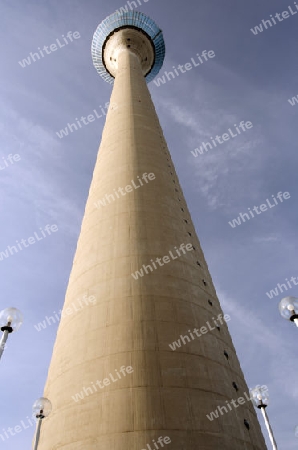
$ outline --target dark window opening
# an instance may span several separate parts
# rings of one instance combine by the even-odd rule
[[[250,425],[249,422],[245,419],[244,418],[244,423],[245,427],[249,430],[250,429]]]
[[[193,236],[192,235],[189,231],[188,234],[189,236]]]
[[[207,282],[204,280],[202,280],[205,287],[206,285],[207,287]]]
[[[208,298],[208,302],[212,307],[213,304],[211,300],[209,299]]]
[[[239,389],[237,384],[235,383],[237,382],[233,382],[232,384],[235,390],[238,391]]]
[[[229,356],[227,352],[225,351],[224,350],[224,355],[228,361],[229,357]]]

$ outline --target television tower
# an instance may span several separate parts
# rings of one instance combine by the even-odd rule
[[[146,82],[153,79],[162,66],[165,52],[162,32],[150,18],[136,10],[125,14],[113,13],[97,27],[92,44],[93,62],[101,77],[114,85],[73,264],[44,394],[53,404],[52,414],[44,420],[41,430],[39,450],[208,450],[265,450],[266,447],[252,403],[248,400],[235,408],[230,402],[249,392],[212,282]],[[211,420],[206,417],[219,406],[219,417]],[[180,346],[174,349],[169,345],[180,340]],[[82,301],[92,297],[97,300],[93,302]],[[201,336],[194,335],[195,329],[201,331]]]

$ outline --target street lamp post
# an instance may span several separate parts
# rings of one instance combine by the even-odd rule
[[[282,317],[295,323],[298,328],[298,298],[292,297],[285,297],[280,301],[279,306],[279,310]]]
[[[269,401],[268,390],[263,387],[258,386],[253,389],[250,390],[251,398],[255,406],[260,409],[264,418],[265,424],[268,431],[269,437],[272,444],[273,450],[278,450],[276,442],[274,437],[272,428],[271,428],[268,416],[266,411],[266,407],[268,406]]]
[[[267,409],[265,409],[267,405],[261,405],[257,407],[262,410],[261,411],[263,415],[266,427],[268,431],[269,437],[270,439],[274,450],[277,450],[277,446],[273,433],[266,410]]]
[[[4,309],[0,313],[0,328],[3,333],[0,342],[0,360],[4,351],[5,345],[8,338],[8,335],[14,331],[17,331],[21,325],[23,321],[22,313],[17,309],[13,307]]]
[[[46,398],[42,397],[35,401],[33,405],[33,411],[37,419],[37,426],[35,440],[34,450],[37,450],[40,436],[40,432],[41,428],[42,420],[49,415],[52,409],[52,405],[50,401]]]

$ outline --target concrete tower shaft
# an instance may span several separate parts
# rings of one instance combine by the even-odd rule
[[[109,69],[115,78],[113,92],[87,202],[44,394],[53,403],[53,413],[43,422],[39,450],[155,450],[153,442],[161,436],[170,438],[169,450],[266,450],[265,445],[252,404],[248,402],[210,422],[205,415],[248,391],[225,321],[197,339],[184,339],[185,343],[174,351],[168,345],[192,331],[210,323],[222,312],[159,122],[144,76],[143,56],[138,49],[122,46],[120,52],[115,45],[112,50],[117,64]],[[67,315],[67,309],[85,295],[96,297],[96,303],[87,305],[71,315]],[[155,261],[169,255],[170,250],[176,257],[167,263],[145,271],[136,279],[131,275]],[[193,246],[192,250],[178,257],[175,247],[189,243]],[[123,367],[132,366],[133,372],[120,377],[114,376]],[[154,174],[155,178],[140,185],[143,173]],[[116,379],[100,387],[96,382],[111,378],[110,373]],[[123,194],[117,189],[133,186]],[[244,418],[250,423],[250,431],[244,425]],[[237,383],[238,395],[233,387],[232,382]]]

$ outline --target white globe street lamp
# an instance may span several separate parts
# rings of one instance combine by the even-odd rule
[[[279,306],[279,310],[282,317],[295,323],[298,328],[298,298],[292,297],[285,297],[280,301]]]
[[[52,410],[52,406],[51,401],[46,398],[42,397],[35,401],[33,405],[33,412],[38,420],[37,425],[35,441],[34,450],[37,450],[40,436],[40,433],[42,421],[45,418],[50,414]]]
[[[23,317],[21,312],[17,309],[13,307],[4,309],[0,313],[0,328],[3,333],[0,342],[0,360],[4,351],[5,345],[8,338],[8,335],[14,331],[17,331],[21,325],[23,321]]]
[[[256,388],[250,389],[250,393],[251,399],[255,406],[260,409],[263,415],[266,427],[268,431],[269,437],[272,444],[273,450],[278,450],[276,442],[273,433],[272,429],[270,425],[268,416],[266,412],[266,407],[268,406],[269,402],[269,397],[267,388],[258,386],[254,387]]]

